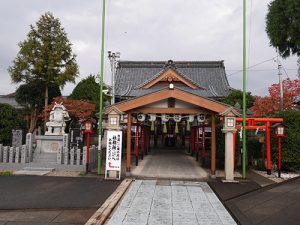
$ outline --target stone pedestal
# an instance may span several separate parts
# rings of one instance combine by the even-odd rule
[[[59,136],[36,136],[36,142],[37,146],[36,149],[36,153],[53,153],[57,154],[62,147],[63,145],[63,136],[61,135],[57,135]]]
[[[233,148],[234,150],[233,141],[233,135],[236,131],[236,129],[223,129],[222,132],[225,133],[225,180],[228,181],[233,181],[234,179],[234,155]]]

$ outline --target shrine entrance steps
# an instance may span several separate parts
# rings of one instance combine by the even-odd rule
[[[168,179],[191,180],[204,180],[208,179],[209,173],[202,168],[199,163],[195,158],[191,156],[184,151],[179,149],[160,149],[152,150],[151,154],[145,156],[143,160],[139,160],[138,166],[135,166],[134,160],[132,163],[132,177],[142,178],[161,179]]]

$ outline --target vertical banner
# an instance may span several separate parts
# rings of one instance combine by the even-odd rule
[[[107,131],[107,136],[106,155],[106,168],[105,177],[107,177],[107,172],[110,171],[119,171],[119,178],[121,174],[121,163],[122,143],[122,131]]]

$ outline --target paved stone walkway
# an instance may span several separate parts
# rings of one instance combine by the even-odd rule
[[[107,225],[191,225],[196,225],[200,224],[207,225],[223,225],[237,224],[235,222],[209,186],[204,182],[175,181],[165,180],[136,180],[131,186],[107,223]]]
[[[194,179],[198,180],[201,179],[205,179],[208,177],[208,173],[202,168],[200,166],[199,162],[197,162],[195,158],[179,150],[165,150],[161,149],[157,150],[144,158],[144,160],[139,160],[139,164],[137,167],[133,167],[132,172],[132,176],[138,178],[143,177],[141,178],[160,179],[160,178],[167,179]]]

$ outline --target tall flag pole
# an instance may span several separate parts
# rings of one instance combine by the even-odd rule
[[[243,151],[242,170],[242,174],[243,178],[246,178],[246,158],[247,154],[246,143],[246,0],[243,0],[243,129],[242,133],[243,145]]]
[[[103,97],[103,83],[104,65],[104,50],[105,24],[105,0],[101,0],[103,1],[102,10],[102,34],[101,53],[101,60],[100,79],[100,95],[99,120],[99,124],[98,126],[99,130],[98,149],[98,165],[97,174],[100,175],[101,173],[101,161],[102,149],[101,145],[102,139],[102,125]]]

